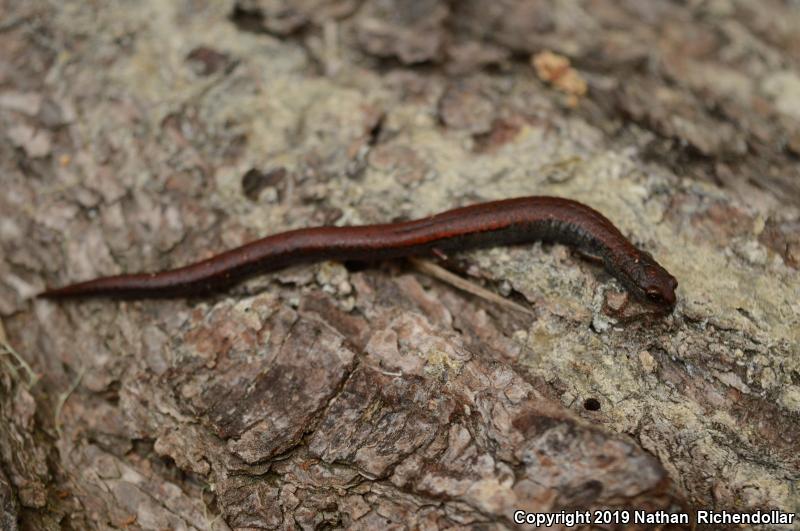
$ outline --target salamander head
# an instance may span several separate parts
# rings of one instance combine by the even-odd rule
[[[631,264],[628,273],[630,283],[627,287],[638,298],[642,301],[661,308],[671,310],[676,302],[676,295],[675,291],[678,285],[678,280],[657,263],[649,253],[641,251],[638,259]]]

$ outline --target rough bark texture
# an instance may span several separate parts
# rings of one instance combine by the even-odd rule
[[[618,507],[681,510],[696,508],[797,511],[800,506],[800,61],[800,8],[796,2],[727,0],[700,2],[545,0],[390,1],[385,0],[58,2],[6,0],[0,4],[0,527],[4,529],[224,529],[513,527],[512,510],[552,511]],[[477,201],[536,194],[568,196],[598,208],[680,279],[679,304],[671,317],[648,316],[604,271],[559,246],[537,245],[461,253],[442,265],[530,311],[522,312],[464,292],[399,262],[355,268],[328,262],[262,276],[219,296],[195,300],[48,302],[31,298],[46,285],[59,285],[102,275],[179,266],[272,232],[309,225],[365,223],[416,217]]]

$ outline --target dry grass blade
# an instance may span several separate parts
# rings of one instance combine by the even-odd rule
[[[501,307],[531,316],[535,315],[530,309],[498,295],[467,280],[427,260],[416,258],[410,258],[409,261],[419,271],[438,279],[459,289],[488,301]]]

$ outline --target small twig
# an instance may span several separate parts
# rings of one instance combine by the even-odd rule
[[[8,354],[15,359],[28,375],[28,381],[25,385],[29,389],[36,385],[40,378],[30,366],[22,357],[22,356],[13,349],[9,344],[4,341],[0,341],[0,353]],[[9,363],[7,363],[8,369],[17,375],[16,367]]]
[[[535,315],[531,310],[508,299],[501,297],[495,293],[466,280],[459,276],[427,260],[415,258],[410,258],[409,261],[418,270],[466,292],[505,308],[531,316]]]
[[[13,19],[10,19],[0,24],[0,33],[12,30],[21,25],[28,22],[32,18],[28,15],[24,15]]]
[[[62,409],[69,397],[77,388],[81,381],[86,371],[85,367],[82,367],[77,376],[65,393],[59,395],[54,415],[54,423],[56,432],[60,439],[61,436],[60,417]]]
[[[213,529],[215,524],[221,517],[221,513],[216,515],[213,519],[209,519],[208,509],[208,505],[203,498],[203,494],[207,491],[213,494],[213,490],[211,489],[210,485],[205,485],[202,490],[200,498],[203,505],[203,515],[205,520],[208,525],[209,529]]]

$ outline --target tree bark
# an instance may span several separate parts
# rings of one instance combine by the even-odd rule
[[[498,0],[436,1],[268,0],[165,2],[147,0],[132,3],[0,2],[0,390],[0,526],[4,529],[78,529],[515,528],[514,512],[575,514],[604,509],[692,514],[697,510],[797,512],[800,456],[800,8],[792,2],[654,2]],[[679,279],[678,304],[671,316],[652,315],[600,268],[562,246],[537,244],[432,257],[462,281],[415,262],[307,264],[253,278],[220,295],[169,300],[52,302],[33,298],[42,289],[111,274],[159,270],[187,264],[268,234],[299,227],[369,223],[415,218],[474,202],[529,195],[556,195],[580,200],[600,210]],[[629,522],[610,521],[607,528],[630,528]]]

